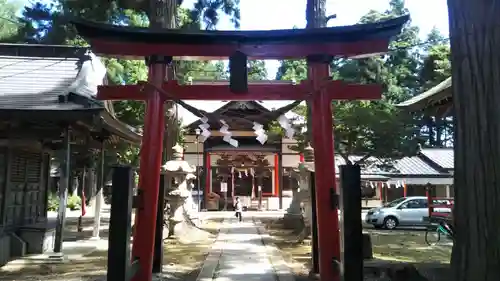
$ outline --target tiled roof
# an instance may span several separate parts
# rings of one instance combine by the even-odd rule
[[[365,174],[374,174],[390,176],[392,175],[437,176],[444,175],[418,156],[413,156],[411,157],[406,157],[396,160],[392,163],[388,160],[384,160],[373,157],[368,158],[364,163],[362,173]],[[336,173],[339,173],[339,166],[345,164],[344,160],[341,156],[337,155],[335,157]],[[359,156],[349,156],[349,159],[354,162],[358,161],[363,157]]]
[[[59,103],[58,98],[59,95],[66,94],[69,87],[75,79],[78,73],[80,60],[77,58],[60,58],[28,57],[0,56],[0,109],[32,109],[36,110],[73,109],[82,108],[82,106],[74,103]]]
[[[394,167],[398,170],[400,174],[405,175],[441,175],[442,173],[432,167],[423,160],[417,156],[411,157],[405,157],[396,161]]]
[[[436,103],[443,101],[452,97],[452,93],[451,89],[452,83],[452,79],[453,78],[449,77],[434,87],[425,92],[415,96],[397,105],[399,107],[404,108],[408,108],[409,110],[416,111],[421,110]]]
[[[111,109],[111,104],[94,99],[97,90],[97,85],[101,83],[106,73],[106,69],[99,59],[92,54],[87,54],[87,49],[78,47],[20,44],[0,44],[0,110],[7,112],[11,110],[59,110],[96,109],[103,123],[111,133],[129,141],[140,142],[141,136],[136,133],[134,129],[116,119]]]
[[[452,148],[425,148],[421,149],[420,154],[440,167],[440,168],[449,170],[454,168],[454,152]]]

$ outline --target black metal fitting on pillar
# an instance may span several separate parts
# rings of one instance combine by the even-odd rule
[[[145,60],[146,65],[159,64],[170,65],[173,61],[173,57],[171,56],[153,55],[152,56],[146,57]]]
[[[236,93],[248,93],[248,69],[247,62],[248,64],[248,59],[247,55],[237,50],[234,54],[229,57],[229,70],[230,74],[229,81],[229,85],[231,92]]]
[[[163,264],[163,241],[164,219],[165,193],[165,185],[164,183],[166,175],[164,174],[160,174],[159,189],[158,203],[156,224],[155,233],[155,238],[154,251],[152,273],[161,273]]]
[[[341,259],[342,263],[342,280],[359,281],[363,281],[363,240],[361,216],[361,170],[359,165],[340,165],[340,172],[341,199],[342,209],[342,221],[341,225],[343,250],[341,251],[342,255]]]
[[[113,166],[112,187],[111,210],[110,218],[109,233],[107,270],[107,280],[126,281],[130,280],[138,271],[140,265],[139,259],[134,258],[130,262],[130,251],[131,221],[133,204],[134,198],[133,194],[134,188],[134,170],[128,166]]]

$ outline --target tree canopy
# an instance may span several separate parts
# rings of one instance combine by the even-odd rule
[[[383,85],[383,95],[381,100],[375,101],[337,101],[333,102],[335,150],[347,160],[349,155],[372,156],[381,156],[386,157],[407,155],[413,153],[418,147],[418,143],[425,143],[425,124],[421,123],[422,116],[411,115],[398,109],[395,105],[444,80],[449,74],[449,47],[436,29],[431,32],[424,44],[418,37],[419,29],[410,22],[404,26],[402,32],[390,45],[390,51],[386,55],[357,60],[343,59],[334,60],[331,66],[333,78],[359,84],[374,83]],[[303,80],[307,78],[307,66],[305,60],[283,60],[276,74],[276,79],[287,80]],[[400,16],[408,12],[402,0],[391,0],[389,10],[381,12],[372,10],[360,19],[360,23],[374,22],[389,18]],[[294,110],[300,115],[306,117],[306,106],[299,106]],[[297,148],[302,149],[306,144],[301,142]],[[305,136],[299,136],[303,141]]]
[[[15,41],[14,37],[17,35],[20,25],[16,16],[16,12],[21,8],[20,2],[5,0],[0,0],[0,42],[6,42]]]

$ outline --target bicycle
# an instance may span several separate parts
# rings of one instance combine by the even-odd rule
[[[453,227],[449,224],[443,219],[436,219],[437,223],[437,225],[436,225],[431,222],[431,225],[426,229],[425,238],[425,242],[430,246],[434,246],[438,244],[443,236],[445,238],[453,243],[454,243],[454,232]]]

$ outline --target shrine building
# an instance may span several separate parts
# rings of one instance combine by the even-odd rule
[[[223,140],[223,135],[219,130],[221,124],[213,124],[209,122],[211,135],[203,142],[198,126],[203,122],[199,119],[185,126],[184,158],[189,164],[199,167],[200,180],[199,187],[201,193],[210,195],[204,198],[214,198],[209,194],[217,194],[220,198],[220,206],[225,201],[231,205],[235,197],[239,197],[245,207],[252,209],[258,209],[258,192],[260,187],[262,194],[262,209],[275,210],[288,208],[292,198],[292,185],[296,183],[291,178],[292,169],[297,168],[300,161],[300,154],[289,147],[296,145],[296,140],[269,135],[268,141],[262,144],[257,140],[252,125],[253,121],[260,123],[267,129],[270,123],[291,110],[288,105],[274,110],[269,108],[268,104],[256,101],[232,101],[217,103],[220,107],[212,112],[221,116],[228,125],[233,138],[239,142],[238,147],[232,146]],[[205,207],[210,210],[223,208],[206,203]],[[252,122],[241,122],[242,117]],[[197,191],[198,185],[196,181],[193,190]],[[227,200],[224,200],[223,196],[227,196]]]

